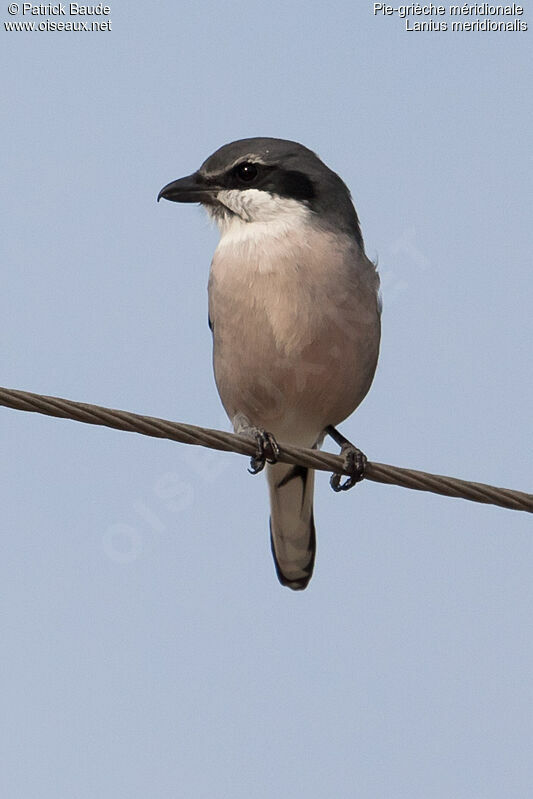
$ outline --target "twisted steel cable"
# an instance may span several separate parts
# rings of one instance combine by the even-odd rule
[[[11,409],[33,412],[160,438],[251,456],[256,454],[256,443],[247,437],[226,432],[95,405],[73,401],[67,399],[0,387],[0,404]],[[533,495],[524,492],[369,461],[365,473],[365,479],[472,501],[533,513]],[[341,457],[327,453],[280,443],[279,460],[283,462],[340,474],[349,474]]]

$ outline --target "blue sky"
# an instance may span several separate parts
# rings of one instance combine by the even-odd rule
[[[206,292],[209,263],[218,236],[198,207],[154,202],[162,185],[194,170],[217,146],[237,138],[262,134],[297,139],[316,151],[350,185],[369,255],[379,261],[384,297],[382,352],[374,384],[364,404],[342,428],[374,460],[531,491],[532,334],[530,33],[413,33],[396,17],[373,17],[372,4],[200,3],[111,4],[112,30],[96,33],[2,32],[3,102],[1,384],[228,430],[212,378]],[[318,547],[315,575],[307,591],[296,595],[277,584],[269,549],[265,478],[248,476],[244,458],[1,408],[0,496],[3,510],[1,579],[4,701],[2,795],[21,797],[268,797],[279,796],[414,799],[529,797],[532,791],[533,535],[530,515],[369,483],[338,497],[329,490],[327,475],[318,476],[315,507]]]

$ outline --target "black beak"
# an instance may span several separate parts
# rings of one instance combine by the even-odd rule
[[[197,172],[190,175],[171,182],[162,188],[157,198],[158,203],[161,198],[174,202],[191,203],[213,203],[217,188],[207,184],[204,178]]]

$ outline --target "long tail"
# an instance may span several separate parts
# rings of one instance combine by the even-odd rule
[[[316,542],[313,514],[314,471],[303,467],[279,463],[266,467],[270,494],[271,514],[270,522],[271,544],[277,575],[281,584],[295,590],[304,590],[312,577],[315,558]]]

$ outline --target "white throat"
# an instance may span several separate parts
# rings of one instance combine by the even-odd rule
[[[247,243],[250,244],[262,242],[267,238],[279,241],[290,233],[301,233],[310,223],[312,212],[302,203],[296,200],[275,195],[256,189],[246,190],[221,190],[217,196],[220,206],[207,206],[207,210],[216,222],[221,234],[220,247]]]

